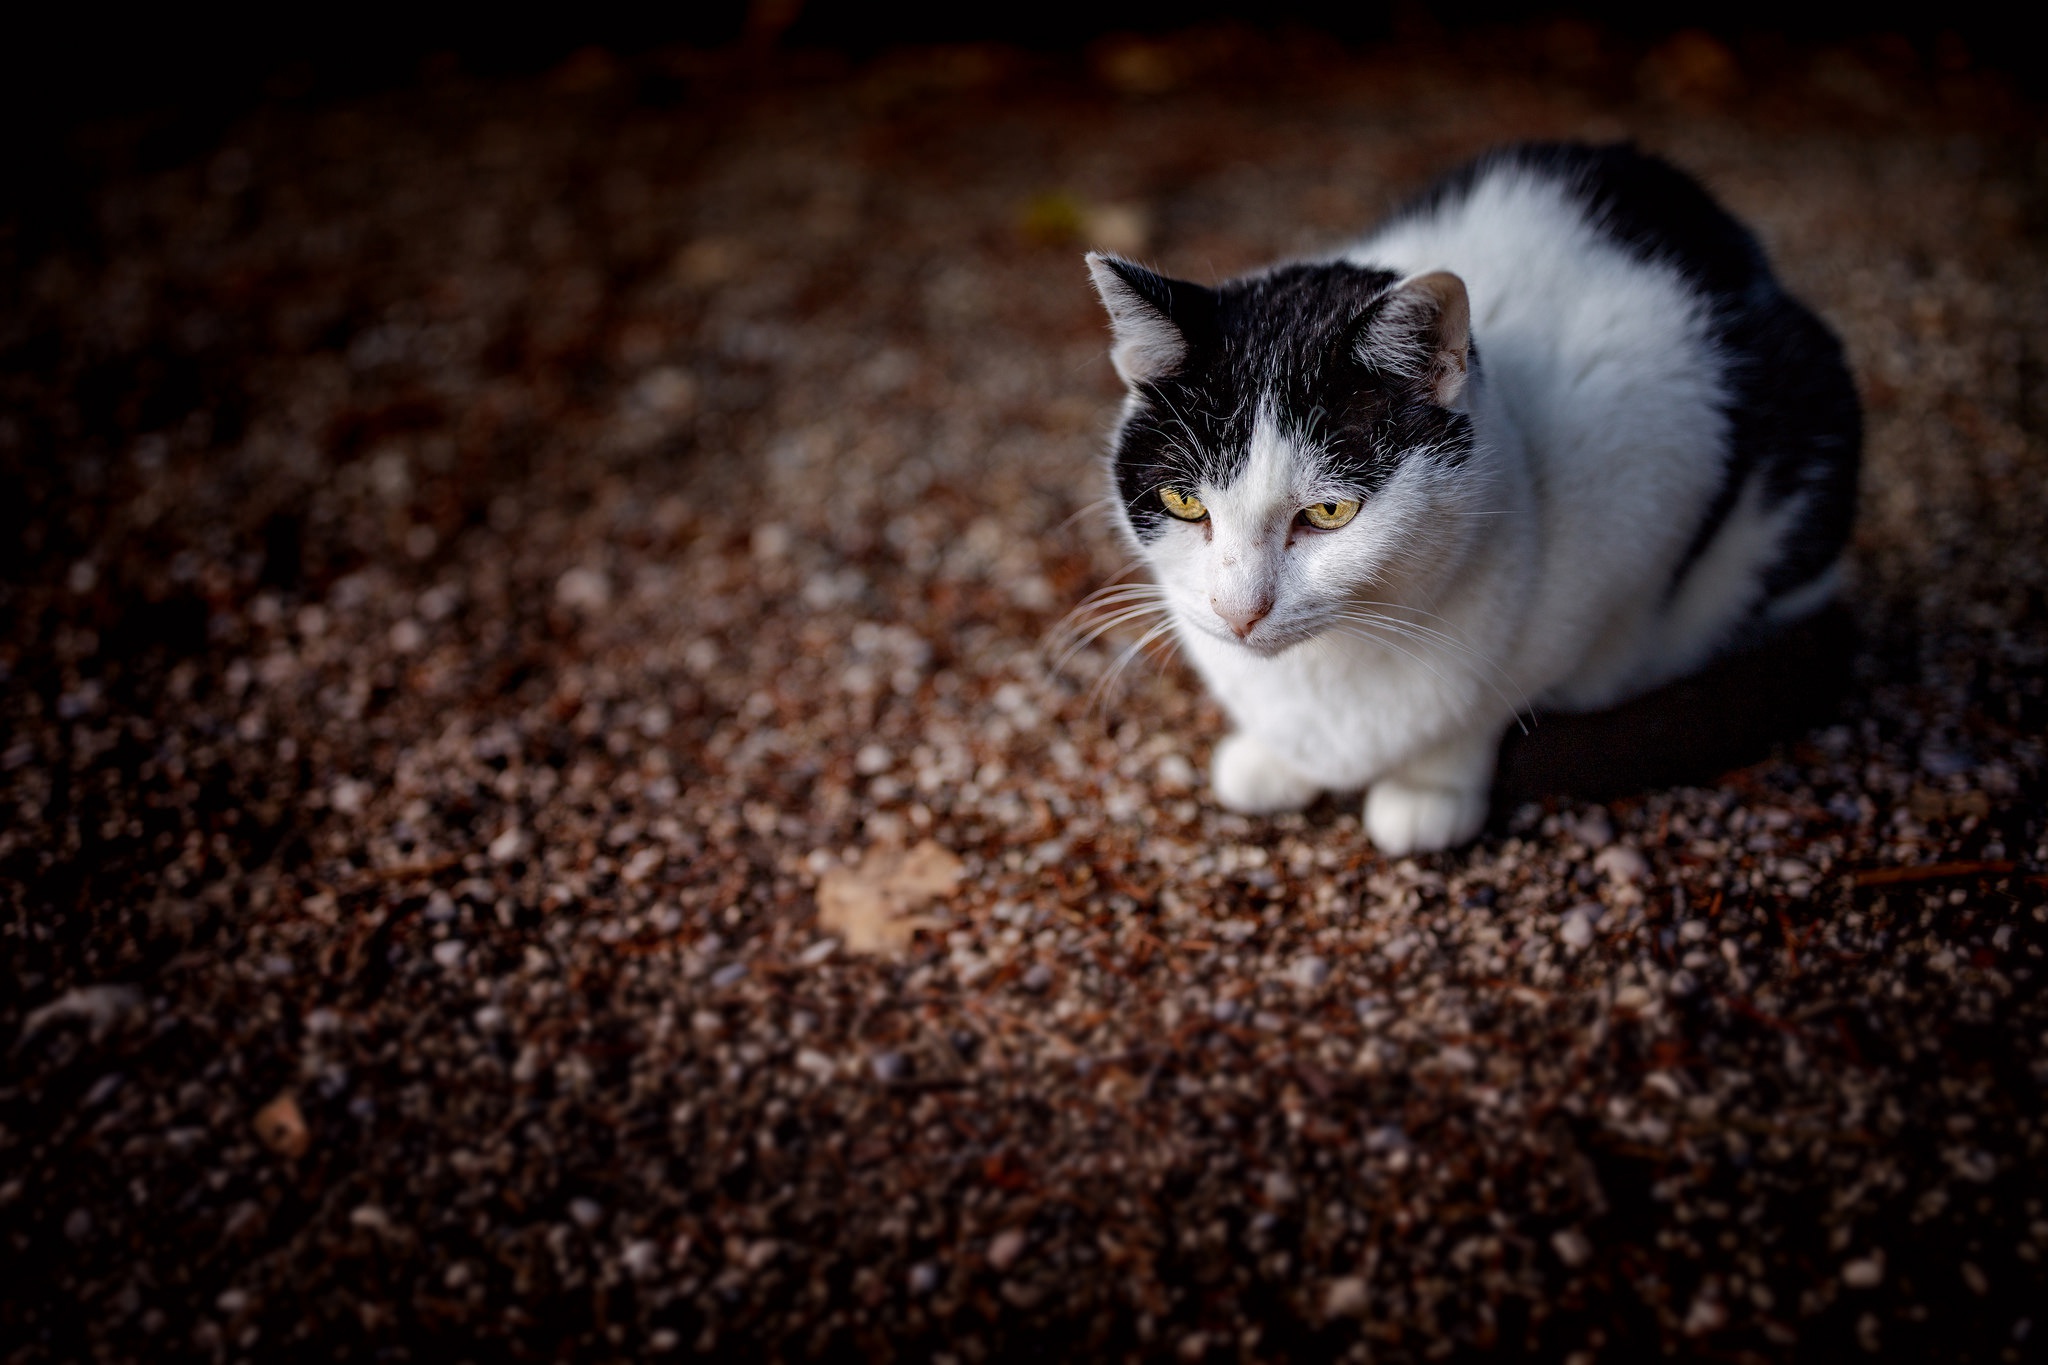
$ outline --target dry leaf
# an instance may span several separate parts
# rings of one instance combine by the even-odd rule
[[[840,937],[849,952],[897,954],[906,949],[917,929],[935,926],[936,921],[918,913],[935,899],[952,893],[965,870],[959,858],[932,840],[927,840],[908,850],[872,850],[859,868],[829,871],[821,880],[817,894],[820,928]]]
[[[310,1147],[310,1133],[295,1097],[289,1092],[284,1092],[260,1109],[255,1117],[254,1126],[257,1136],[271,1150],[289,1158],[301,1157]]]

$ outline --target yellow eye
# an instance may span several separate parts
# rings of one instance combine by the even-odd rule
[[[1354,518],[1361,506],[1360,500],[1351,500],[1325,502],[1305,507],[1301,513],[1309,524],[1317,529],[1332,530],[1342,527]]]
[[[1177,518],[1189,521],[1200,521],[1208,515],[1207,510],[1200,500],[1171,487],[1162,487],[1159,492],[1163,505],[1170,514]]]

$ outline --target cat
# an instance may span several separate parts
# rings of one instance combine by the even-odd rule
[[[1097,252],[1086,261],[1112,325],[1112,360],[1128,391],[1108,457],[1117,521],[1154,582],[1110,591],[1123,619],[1158,611],[1236,728],[1214,750],[1210,785],[1221,806],[1250,814],[1300,809],[1323,792],[1365,790],[1364,829],[1390,857],[1459,846],[1484,829],[1498,747],[1508,726],[1528,711],[1603,709],[1693,672],[1722,652],[1817,610],[1834,596],[1855,502],[1862,424],[1857,396],[1834,333],[1779,286],[1756,239],[1684,172],[1631,146],[1533,143],[1500,148],[1451,173],[1341,255],[1281,265],[1209,289]]]

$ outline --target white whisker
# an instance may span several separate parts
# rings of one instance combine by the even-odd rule
[[[1420,647],[1433,646],[1452,651],[1473,663],[1491,668],[1512,687],[1516,685],[1510,676],[1480,655],[1440,632],[1376,613],[1347,612],[1338,614],[1338,621],[1367,628],[1363,631],[1350,632],[1397,650],[1429,671],[1449,688],[1448,680],[1425,660],[1393,644],[1382,632],[1394,633]],[[1526,696],[1520,705],[1482,674],[1476,672],[1471,676],[1514,712],[1516,722],[1526,734],[1529,728],[1522,714],[1529,709]]]
[[[1106,700],[1112,688],[1132,661],[1156,639],[1172,631],[1172,621],[1167,621],[1148,630],[1139,639],[1124,650],[1091,690],[1088,704],[1091,710]],[[1172,648],[1177,648],[1179,642],[1175,637],[1169,649],[1170,658]]]

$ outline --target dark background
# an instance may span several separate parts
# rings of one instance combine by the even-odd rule
[[[1618,40],[1647,42],[1676,30],[1699,27],[1737,45],[1764,35],[1804,42],[1835,42],[1884,35],[1904,41],[1929,60],[1966,60],[2008,71],[2032,92],[2048,67],[2027,34],[2022,5],[1881,3],[1854,7],[1789,7],[1760,0],[1676,4],[1376,3],[1331,4],[1328,0],[1204,0],[1176,5],[1147,0],[941,7],[834,0],[719,0],[648,10],[581,6],[497,25],[468,16],[387,6],[351,7],[233,20],[157,10],[130,13],[87,4],[37,19],[38,31],[16,31],[0,49],[9,138],[33,146],[97,118],[177,111],[192,119],[219,118],[262,100],[314,100],[412,83],[425,65],[452,65],[476,75],[520,75],[544,70],[585,45],[627,54],[669,46],[717,47],[737,44],[832,51],[856,58],[907,43],[997,41],[1046,50],[1076,49],[1107,33],[1164,31],[1217,22],[1314,29],[1356,43],[1434,35],[1455,40],[1544,19],[1566,17],[1594,23]]]
[[[1935,5],[1898,3],[1804,9],[1755,0],[1649,6],[1620,2],[1553,5],[1504,2],[1255,0],[1112,0],[940,7],[836,0],[718,0],[660,8],[580,6],[495,24],[467,14],[377,4],[240,18],[87,5],[41,14],[0,41],[0,271],[9,274],[78,227],[86,196],[110,174],[179,166],[204,153],[242,116],[259,105],[317,105],[453,74],[489,79],[534,76],[593,46],[625,58],[680,47],[857,62],[906,44],[996,42],[1047,52],[1078,52],[1111,33],[1162,33],[1205,24],[1315,32],[1358,47],[1395,40],[1506,66],[1541,64],[1525,40],[1532,27],[1564,18],[1591,25],[1609,49],[1646,51],[1674,32],[1699,28],[1729,44],[1752,71],[1767,71],[1789,49],[1846,43],[1876,54],[1879,67],[1997,70],[2025,96],[2048,94],[2048,63],[2026,30],[2023,7],[1977,3]],[[686,96],[672,73],[639,70],[639,99],[656,105]]]

